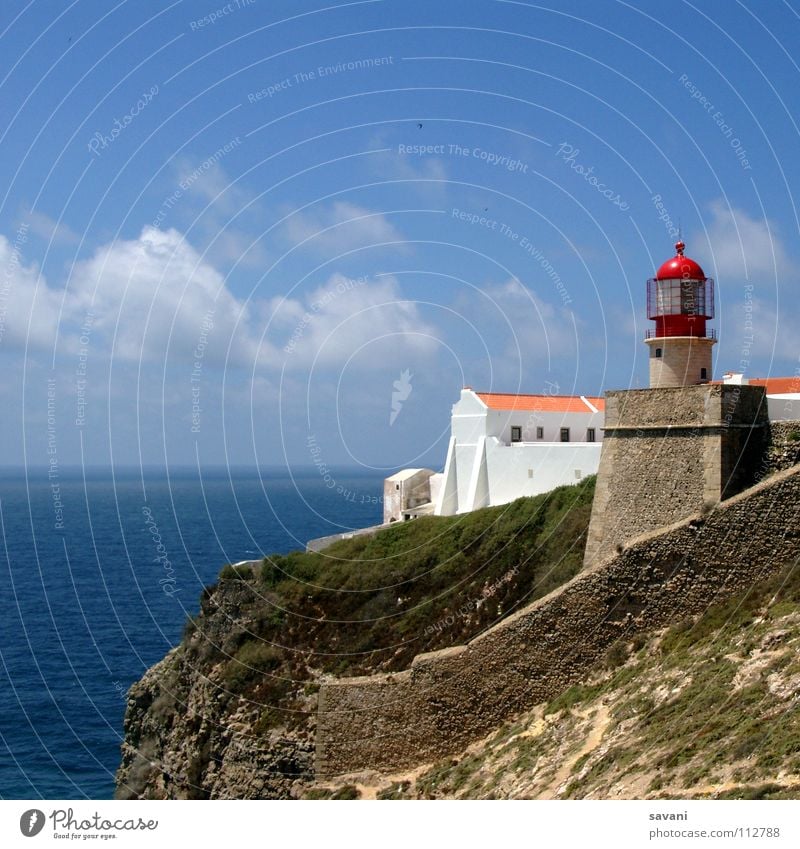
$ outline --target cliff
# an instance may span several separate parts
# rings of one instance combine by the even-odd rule
[[[799,673],[792,661],[797,646],[800,491],[796,423],[777,434],[759,472],[768,478],[728,501],[629,543],[610,559],[580,571],[594,483],[459,517],[427,518],[342,543],[323,553],[267,558],[260,569],[226,567],[217,586],[208,588],[180,646],[130,690],[117,795],[126,798],[262,798],[387,796],[616,796],[793,793],[799,765],[800,741],[795,718]]]
[[[218,584],[204,591],[198,616],[189,621],[180,644],[129,691],[117,795],[121,798],[288,798],[298,795],[313,777],[318,692],[321,683],[336,677],[403,670],[418,655],[471,639],[521,606],[565,583],[580,570],[594,486],[593,478],[578,486],[459,517],[428,517],[391,527],[371,537],[359,537],[336,544],[322,554],[301,552],[266,558],[261,569],[225,567]]]

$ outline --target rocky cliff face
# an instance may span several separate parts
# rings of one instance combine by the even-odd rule
[[[685,618],[663,633],[661,623],[609,645],[602,672],[587,675],[560,695],[540,695],[549,701],[522,711],[504,727],[502,717],[487,738],[439,762],[423,764],[403,775],[359,774],[329,780],[313,774],[318,691],[330,678],[407,669],[414,654],[468,642],[518,606],[552,589],[552,564],[573,563],[558,574],[562,584],[574,574],[588,522],[587,499],[548,513],[538,501],[522,499],[511,519],[500,507],[474,514],[447,524],[421,520],[336,549],[345,559],[296,554],[269,560],[261,570],[227,568],[219,585],[205,592],[199,617],[189,623],[182,643],[130,690],[117,795],[121,798],[169,798],[552,797],[633,798],[731,794],[792,797],[800,786],[800,733],[796,708],[800,693],[800,578],[796,558],[800,474],[792,468],[678,532],[711,540],[704,551],[694,543],[690,554],[703,574],[710,560],[737,556],[755,564],[747,580],[727,581],[722,606],[688,605]],[[724,516],[741,510],[728,526],[753,537],[747,544],[726,537]],[[385,565],[396,551],[411,551],[407,561],[393,560],[388,583]],[[352,740],[365,733],[363,725],[349,729]],[[377,562],[379,583],[368,569]]]
[[[117,798],[184,799],[225,798],[292,798],[311,774],[313,750],[313,721],[301,723],[294,729],[283,727],[268,728],[262,720],[264,709],[257,696],[250,698],[232,693],[230,683],[213,647],[231,646],[250,624],[249,605],[253,598],[246,584],[225,581],[217,591],[207,594],[203,607],[203,629],[208,640],[190,631],[183,643],[147,672],[129,691],[121,763],[117,776]],[[304,718],[315,716],[315,696],[305,697],[300,693]]]

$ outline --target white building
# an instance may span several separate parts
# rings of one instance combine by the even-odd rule
[[[601,451],[604,399],[595,397],[490,393],[475,392],[467,386],[452,410],[450,442],[443,472],[435,474],[427,470],[406,470],[386,480],[384,494],[384,522],[403,520],[426,514],[450,515],[508,503],[520,497],[542,494],[564,484],[573,484],[597,471]]]
[[[764,386],[767,398],[768,410],[768,416],[771,421],[789,420],[794,421],[800,420],[800,376],[790,377],[758,378],[748,378],[740,373],[729,372],[723,375],[723,383],[728,384]]]
[[[431,469],[405,469],[389,477],[384,480],[384,524],[400,520],[406,520],[433,513],[435,502],[438,496],[437,486],[442,478],[442,474],[435,474]]]

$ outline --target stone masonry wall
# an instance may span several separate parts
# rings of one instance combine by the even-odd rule
[[[763,387],[715,384],[689,387],[607,392],[606,397],[605,433],[584,561],[586,566],[613,555],[619,546],[640,535],[672,523],[745,489],[757,480],[769,434]]]
[[[762,476],[789,468],[793,465],[800,463],[800,421],[772,421],[770,425],[770,444],[765,457]]]
[[[427,762],[458,752],[519,712],[551,698],[587,676],[598,666],[609,646],[619,639],[660,628],[706,609],[711,604],[743,591],[758,581],[800,562],[800,465],[779,473],[720,504],[704,518],[699,515],[634,541],[615,558],[594,564],[559,590],[525,608],[466,645],[417,657],[409,670],[397,674],[338,680],[321,688],[316,747],[316,771],[321,776],[372,768],[389,771]]]

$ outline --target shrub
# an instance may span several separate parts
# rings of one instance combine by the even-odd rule
[[[200,618],[189,615],[185,622],[183,630],[183,640],[188,641],[198,629],[198,619]]]
[[[284,712],[270,708],[265,708],[262,712],[252,727],[253,733],[257,735],[264,735],[269,731],[283,724],[284,720]]]
[[[407,793],[411,785],[409,780],[394,782],[388,787],[378,793],[377,800],[396,800],[408,798]]]
[[[574,705],[595,697],[599,691],[600,686],[590,686],[582,684],[577,684],[570,687],[548,703],[544,710],[544,715],[555,713],[561,710],[568,710]]]
[[[355,800],[360,799],[360,793],[355,785],[349,784],[350,785],[345,785],[334,792],[330,798],[334,800]]]
[[[279,666],[283,657],[283,652],[274,646],[260,641],[251,641],[243,644],[226,666],[224,675],[226,682],[232,689],[236,690],[264,674],[274,670]]]
[[[619,640],[611,645],[606,652],[604,661],[606,669],[615,669],[625,663],[628,657],[628,651],[627,647],[623,641]]]
[[[252,566],[244,564],[240,565],[229,564],[224,566],[220,573],[220,580],[248,580],[253,578]]]

